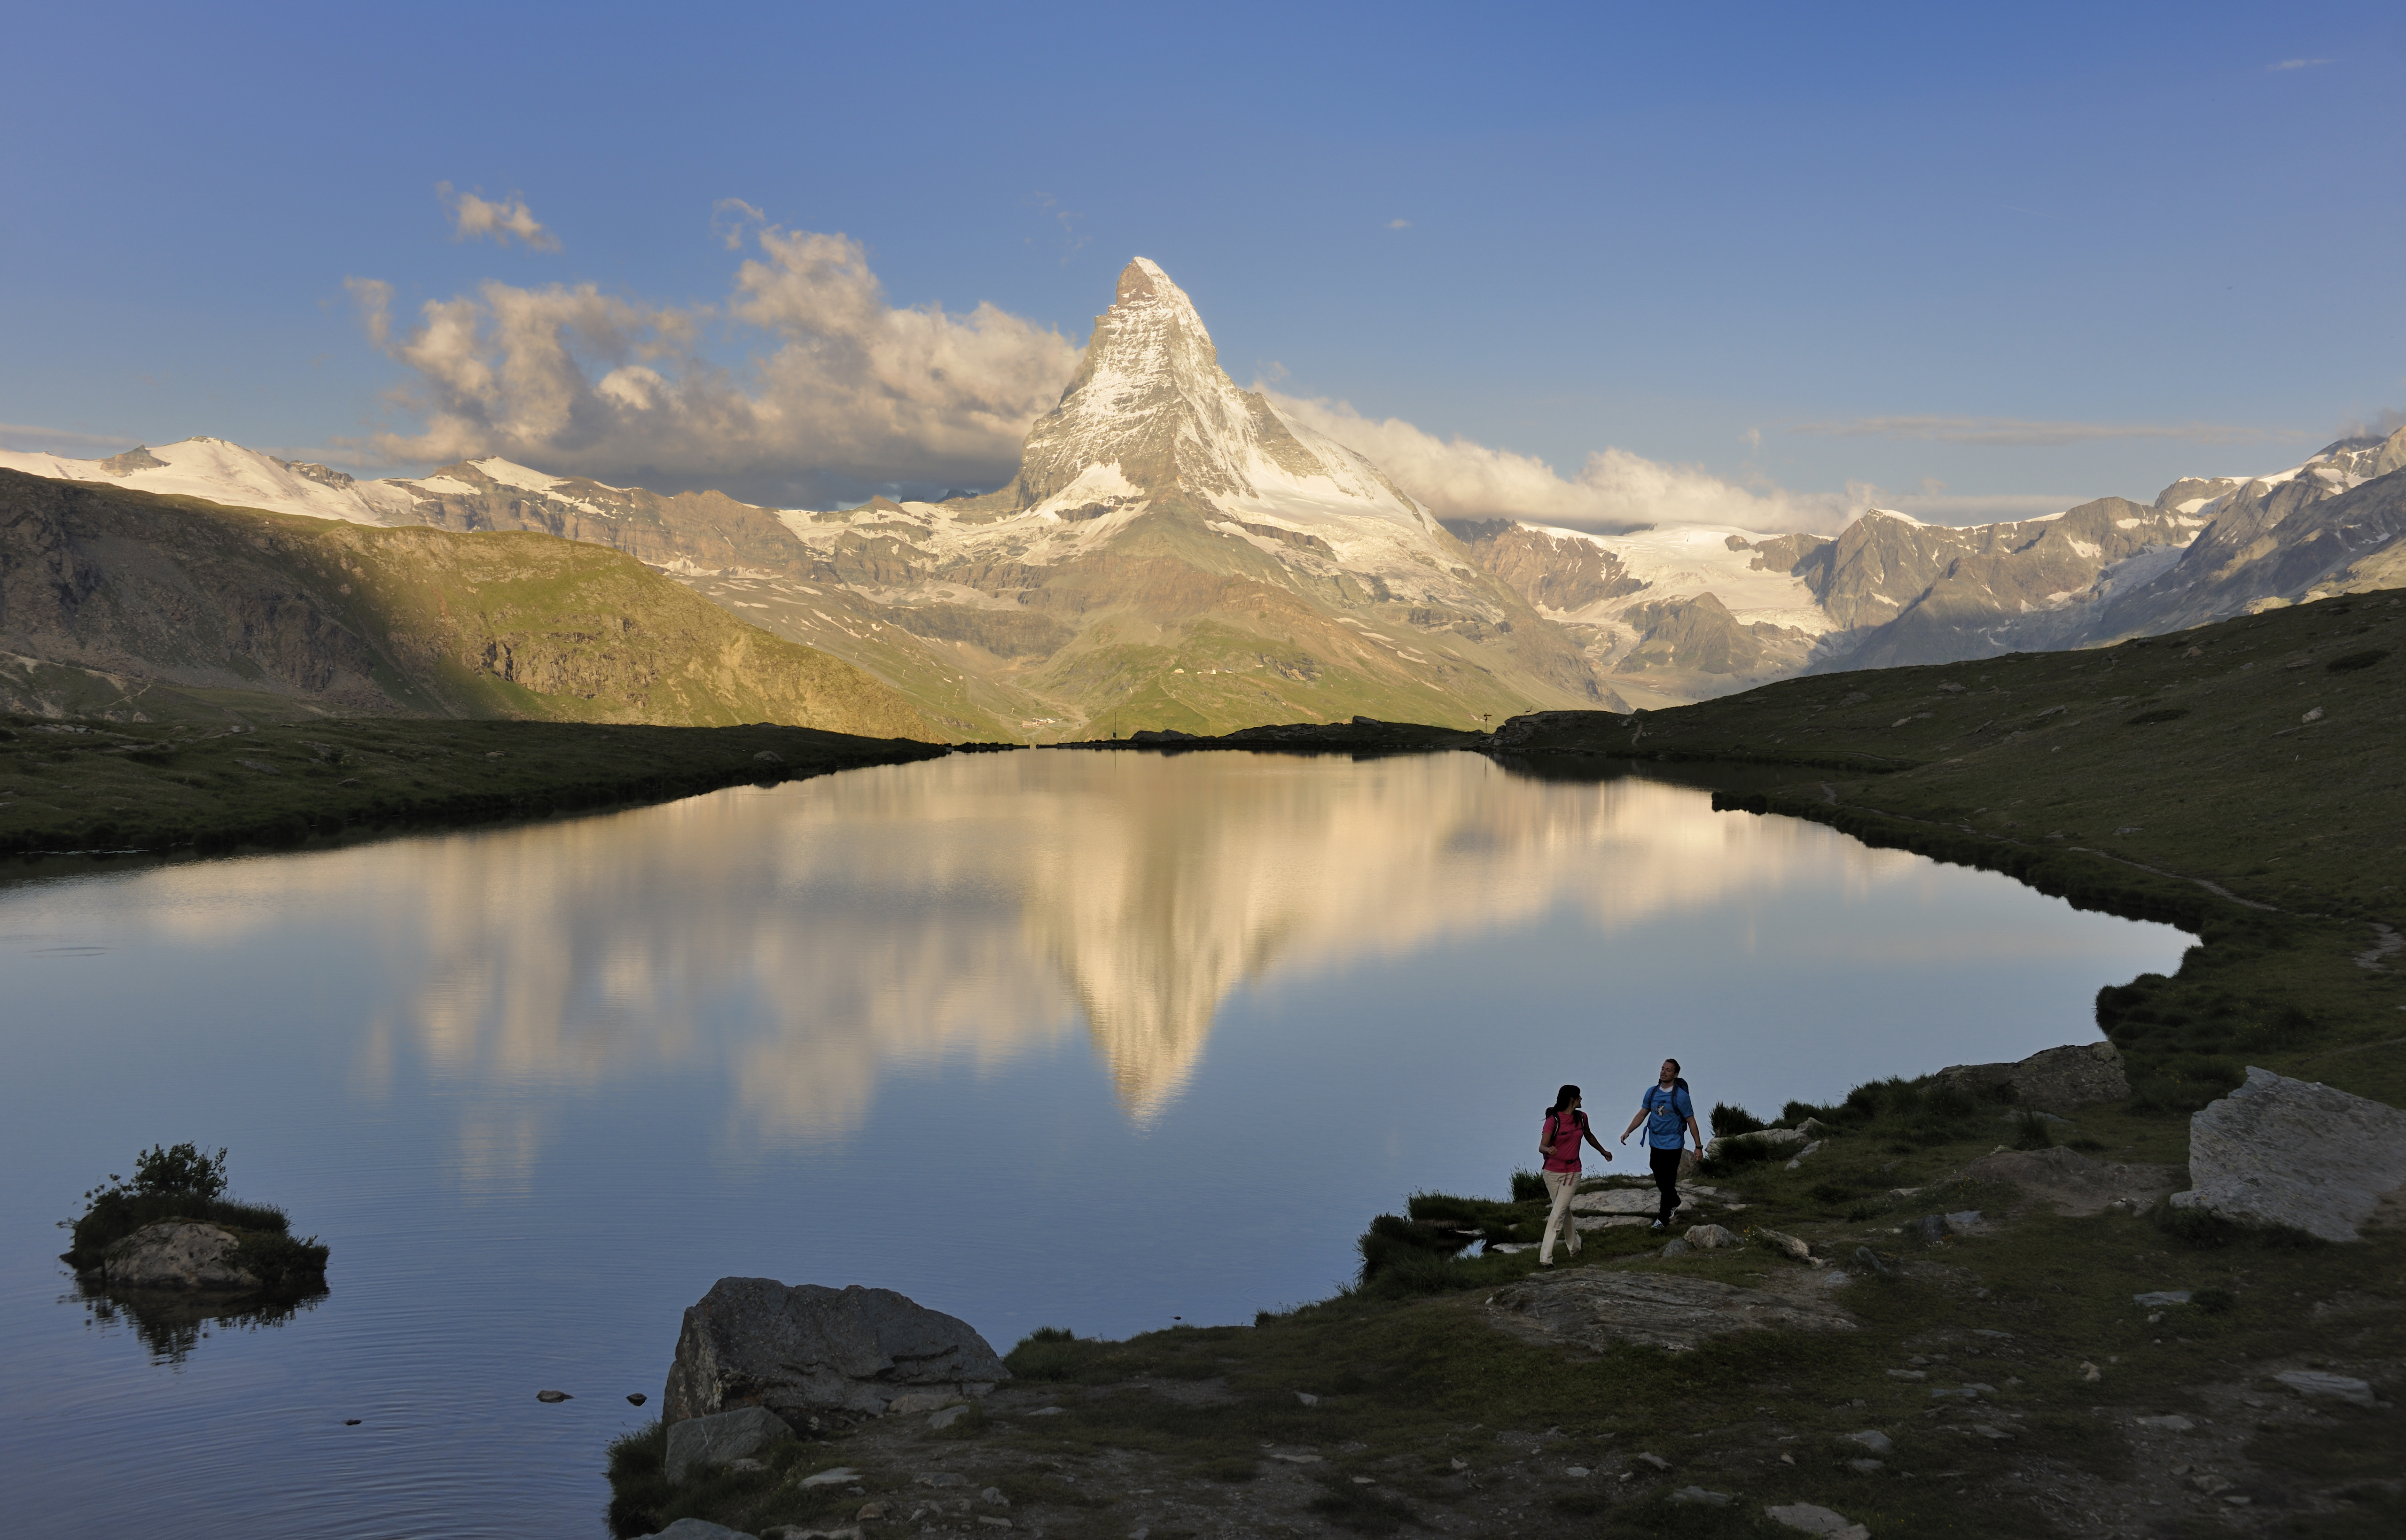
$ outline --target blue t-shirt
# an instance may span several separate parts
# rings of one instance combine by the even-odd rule
[[[1689,1092],[1677,1086],[1666,1092],[1658,1084],[1647,1088],[1641,1098],[1640,1109],[1648,1113],[1646,1140],[1651,1149],[1676,1150],[1681,1147],[1686,1124],[1694,1117]]]

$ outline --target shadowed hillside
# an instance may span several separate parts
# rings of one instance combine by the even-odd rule
[[[949,737],[890,689],[847,663],[748,626],[628,556],[533,533],[458,534],[427,528],[380,529],[0,473],[0,706],[29,714],[224,721],[229,711],[258,715],[389,714],[715,726],[763,720],[877,737]]]

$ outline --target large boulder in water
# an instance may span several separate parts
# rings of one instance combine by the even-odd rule
[[[2192,1115],[2189,1167],[2191,1190],[2172,1194],[2171,1204],[2242,1223],[2287,1226],[2333,1242],[2355,1241],[2367,1222],[2398,1222],[2406,1192],[2406,1111],[2315,1082],[2299,1081],[2252,1066],[2242,1087]]]
[[[729,1277],[717,1281],[702,1299],[686,1311],[664,1395],[663,1421],[671,1424],[746,1406],[764,1406],[799,1428],[820,1411],[877,1415],[900,1394],[935,1390],[975,1395],[1012,1377],[989,1344],[967,1323],[947,1314],[925,1308],[896,1292],[856,1285],[842,1289]]]
[[[83,1276],[114,1289],[234,1293],[261,1290],[263,1280],[242,1264],[236,1254],[241,1237],[225,1226],[202,1222],[166,1221],[146,1225],[108,1246],[98,1268]]]

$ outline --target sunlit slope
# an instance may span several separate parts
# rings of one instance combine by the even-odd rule
[[[894,691],[844,662],[752,628],[625,555],[531,533],[460,535],[426,528],[390,529],[272,514],[0,472],[0,646],[14,658],[0,673],[10,709],[46,715],[73,711],[129,718],[217,715],[253,702],[317,712],[697,725],[771,721],[870,736],[945,737]]]

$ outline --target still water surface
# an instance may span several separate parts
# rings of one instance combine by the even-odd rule
[[[52,1536],[602,1536],[601,1448],[640,1420],[624,1392],[658,1394],[682,1309],[724,1274],[885,1286],[966,1318],[1003,1349],[1040,1323],[1115,1336],[1172,1321],[1231,1321],[1331,1293],[1367,1218],[1418,1188],[1499,1193],[1558,1082],[1577,1081],[1611,1133],[1665,1053],[1681,1057],[1700,1105],[1830,1099],[1862,1080],[2090,1039],[2095,989],[2178,961],[2179,932],[2073,911],[2002,878],[1863,847],[1815,825],[1711,812],[1705,792],[1647,779],[1542,782],[1464,755],[1383,760],[1042,752],[872,770],[577,821],[21,884],[0,892],[0,1481],[12,1530]],[[155,1140],[230,1146],[237,1196],[280,1203],[333,1248],[329,1297],[281,1324],[223,1327],[169,1355],[87,1309],[54,1256],[78,1194]]]

